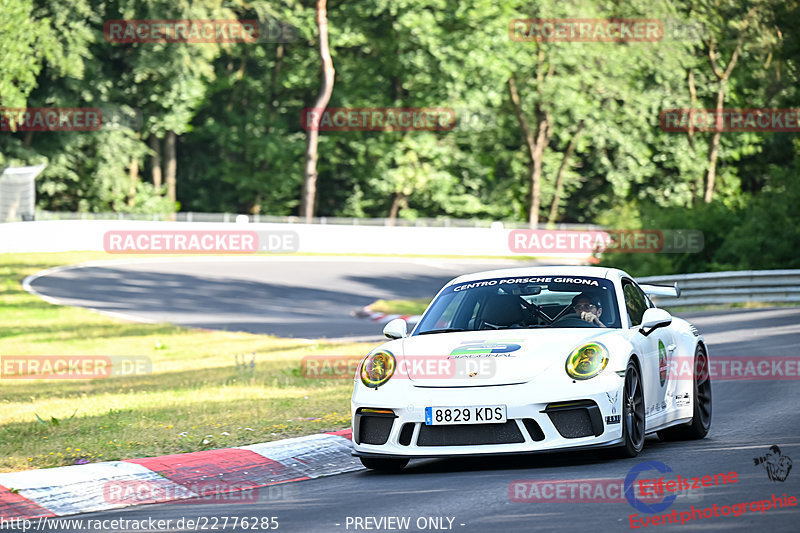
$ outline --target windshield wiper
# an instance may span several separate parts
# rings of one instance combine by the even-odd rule
[[[457,332],[466,331],[462,328],[446,328],[442,329],[428,330],[420,332],[419,335],[430,334],[442,333],[453,332]]]

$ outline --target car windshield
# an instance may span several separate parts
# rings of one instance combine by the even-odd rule
[[[601,327],[620,328],[621,324],[613,283],[607,279],[581,276],[529,276],[516,277],[490,278],[453,284],[441,292],[424,315],[414,335],[460,331],[494,330],[501,329]]]

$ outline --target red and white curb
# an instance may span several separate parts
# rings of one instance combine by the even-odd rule
[[[0,474],[0,519],[50,517],[114,509],[136,505],[189,499],[310,479],[363,469],[360,461],[352,456],[351,429],[238,447],[148,458],[106,462]],[[122,487],[146,487],[145,494],[136,494],[133,499],[113,498],[113,490]],[[202,495],[198,493],[198,487],[202,487]]]
[[[397,318],[401,318],[410,324],[416,324],[422,317],[422,315],[410,315],[388,314],[372,311],[369,305],[351,312],[352,317],[368,319],[374,322],[381,323],[387,323]]]

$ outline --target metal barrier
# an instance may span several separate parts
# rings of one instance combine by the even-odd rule
[[[753,302],[782,303],[800,302],[800,270],[763,270],[761,271],[732,271],[647,277],[636,279],[641,283],[657,285],[671,285],[676,282],[681,291],[680,298],[662,296],[652,298],[656,304],[663,307],[689,307],[706,305]]]

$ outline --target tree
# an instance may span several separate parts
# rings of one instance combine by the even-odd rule
[[[70,12],[87,16],[87,5],[85,0],[77,0],[74,7],[54,6],[48,9],[38,6],[34,0],[3,0],[0,5],[0,55],[3,59],[0,69],[0,104],[5,107],[16,108],[25,107],[27,98],[37,85],[36,78],[46,64],[61,76],[81,76],[83,67],[83,58],[90,38],[86,22],[78,18],[70,29],[69,35],[65,35],[59,25],[69,19]]]
[[[715,112],[720,116],[725,106],[726,93],[732,73],[747,42],[754,42],[748,48],[754,51],[765,45],[763,32],[771,25],[771,2],[756,2],[761,5],[742,6],[739,2],[721,2],[705,13],[709,24],[709,29],[713,29],[706,42],[710,70],[717,82]],[[722,131],[718,128],[711,137],[709,144],[708,166],[705,179],[704,201],[709,204],[712,200],[716,182],[716,170]],[[722,53],[719,48],[733,47],[727,62],[720,64]],[[744,7],[749,7],[746,12],[742,12]]]
[[[322,67],[322,84],[320,92],[312,109],[320,113],[326,109],[332,93],[335,73],[330,53],[328,39],[328,29],[326,0],[317,0],[316,15],[319,39],[319,51]],[[310,223],[314,213],[314,205],[316,197],[318,146],[319,129],[317,125],[308,129],[307,141],[301,210],[300,214]]]
[[[713,0],[696,4],[688,3],[682,6],[685,18],[699,22],[703,30],[701,42],[695,47],[696,57],[688,72],[688,86],[691,107],[712,108],[718,116],[729,103],[750,102],[739,107],[758,107],[754,102],[764,101],[771,84],[768,75],[768,68],[780,45],[776,22],[775,11],[783,2],[776,0],[749,0],[745,3],[734,0]],[[702,179],[699,194],[705,203],[710,203],[719,188],[719,164],[723,151],[727,160],[735,160],[754,149],[759,135],[726,134],[727,139],[737,138],[726,147],[722,129],[716,129],[708,138]],[[687,133],[691,153],[698,156],[694,140],[695,133],[691,124]],[[759,88],[755,90],[743,87],[756,80]],[[730,183],[728,189],[736,189],[738,184]]]

